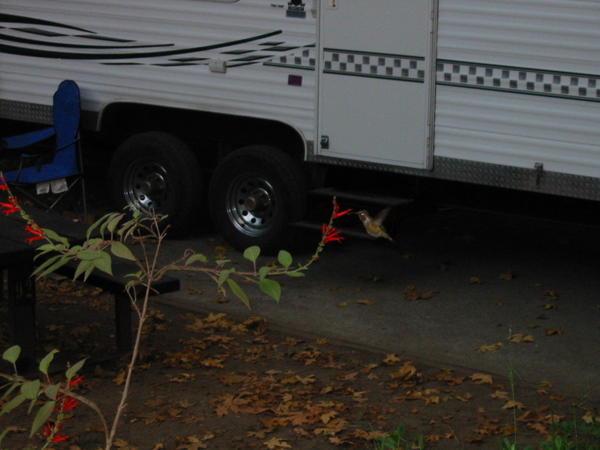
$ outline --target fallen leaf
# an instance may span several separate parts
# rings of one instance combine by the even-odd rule
[[[508,399],[508,392],[504,391],[500,391],[498,390],[491,394],[490,395],[491,398],[502,399]]]
[[[555,305],[550,303],[546,303],[548,304],[544,304],[543,307],[546,310],[550,310],[555,308]]]
[[[498,343],[488,345],[484,345],[477,348],[477,352],[478,351],[482,353],[495,351],[504,346],[504,344],[500,342],[496,342]]]
[[[121,385],[125,383],[126,376],[126,372],[125,369],[121,369],[118,374],[113,380],[114,383],[120,386]]]
[[[371,305],[375,304],[375,302],[369,299],[361,299],[363,300],[358,300],[354,303],[365,305]]]
[[[274,437],[267,441],[264,441],[264,443],[268,449],[288,448],[292,448],[288,443],[278,438]]]
[[[595,423],[600,424],[600,416],[594,416],[591,411],[587,411],[582,417],[582,420],[587,424],[593,424]]]
[[[421,299],[428,299],[432,298],[434,294],[438,292],[437,290],[428,290],[421,293],[417,292],[417,288],[415,284],[411,284],[406,287],[404,291],[404,295],[405,299],[409,301],[413,301]]]
[[[348,302],[340,302],[335,306],[341,307],[341,308],[349,306]]]
[[[402,366],[395,371],[390,374],[390,378],[395,379],[407,380],[417,375],[417,370],[412,361],[405,361]]]
[[[508,400],[502,407],[503,410],[515,408],[521,410],[525,409],[525,405],[523,403],[513,400]]]
[[[384,358],[383,362],[388,365],[393,365],[401,361],[401,359],[395,354],[389,354]]]
[[[481,279],[480,278],[476,276],[473,276],[469,278],[469,283],[472,284],[479,284],[481,283]]]
[[[562,335],[564,334],[564,330],[560,328],[559,329],[555,329],[549,328],[545,330],[545,334],[548,336],[558,335]]]
[[[503,273],[500,274],[498,278],[502,280],[506,280],[508,281],[513,279],[514,278],[514,274],[510,271]]]
[[[488,374],[479,373],[475,373],[468,377],[475,383],[478,384],[492,384],[493,382],[493,378],[492,376]]]
[[[513,335],[512,335],[509,341],[515,343],[530,343],[535,341],[535,340],[532,335],[525,335],[521,333],[517,333]]]

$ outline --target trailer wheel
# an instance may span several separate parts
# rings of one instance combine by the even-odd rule
[[[130,137],[119,146],[113,156],[109,172],[109,186],[113,200],[119,208],[129,206],[139,210],[152,209],[159,213],[168,215],[168,222],[171,226],[173,234],[182,234],[190,228],[194,213],[198,208],[197,199],[201,198],[201,172],[197,160],[187,145],[175,136],[162,132],[144,132]]]
[[[210,211],[214,226],[232,245],[241,250],[253,245],[259,245],[264,253],[272,253],[291,244],[290,233],[287,227],[288,223],[301,219],[305,212],[306,196],[305,178],[299,163],[280,150],[266,146],[248,146],[235,151],[226,156],[217,167],[211,179],[209,195]]]

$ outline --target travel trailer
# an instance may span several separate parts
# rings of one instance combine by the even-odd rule
[[[321,174],[330,168],[454,181],[600,201],[600,2],[594,0],[18,0],[3,0],[0,6],[0,117],[49,124],[52,94],[60,80],[73,79],[80,85],[85,126],[112,138],[109,184],[117,203],[167,212],[176,228],[189,224],[208,185],[208,208],[215,224],[232,243],[241,248],[254,244],[273,249],[282,242],[287,224],[304,218],[308,191],[320,187]]]

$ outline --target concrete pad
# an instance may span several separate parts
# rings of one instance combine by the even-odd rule
[[[447,211],[404,221],[397,246],[386,242],[349,239],[342,244],[330,243],[321,259],[304,278],[283,278],[283,296],[279,305],[251,285],[245,285],[252,300],[251,312],[233,296],[228,303],[219,303],[214,282],[194,274],[173,274],[181,278],[183,287],[179,293],[164,296],[162,300],[185,308],[226,312],[235,316],[256,315],[265,317],[279,328],[303,332],[441,365],[460,366],[499,375],[515,370],[518,383],[536,384],[546,379],[566,393],[600,402],[600,233],[598,228],[549,222],[521,217],[460,210]],[[206,234],[193,239],[168,241],[164,257],[179,256],[185,248],[193,248],[212,258],[216,247],[226,245],[215,235]],[[227,252],[235,267],[248,269],[251,265],[232,249]],[[512,343],[508,340],[519,333],[532,338],[533,342]],[[294,255],[297,260],[306,260],[311,254],[309,249]],[[500,343],[496,351],[480,352],[478,348]],[[411,300],[415,293],[429,298]]]

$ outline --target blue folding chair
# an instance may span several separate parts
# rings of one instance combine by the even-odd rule
[[[18,158],[18,168],[4,174],[7,182],[18,188],[28,185],[43,186],[47,189],[55,190],[55,186],[67,186],[66,190],[56,189],[61,194],[48,205],[42,202],[35,196],[28,195],[27,191],[22,191],[36,203],[41,204],[49,210],[56,206],[60,201],[76,183],[80,183],[84,215],[87,215],[87,210],[85,186],[79,140],[80,110],[80,92],[77,84],[71,80],[65,80],[60,83],[53,97],[53,126],[39,130],[15,136],[1,138],[0,159],[13,159]],[[54,141],[51,146],[37,145],[53,137]],[[71,179],[71,186],[65,185],[67,177]]]

